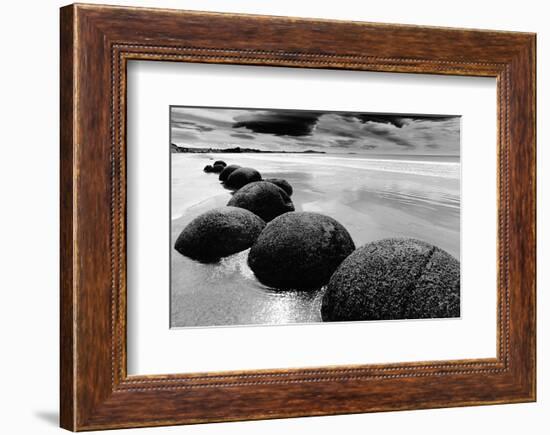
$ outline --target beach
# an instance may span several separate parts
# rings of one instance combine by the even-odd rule
[[[173,249],[174,243],[183,228],[197,216],[213,208],[226,205],[233,193],[221,185],[216,174],[203,173],[203,167],[220,159],[230,164],[252,167],[258,170],[264,178],[284,178],[291,184],[294,190],[292,200],[297,211],[310,211],[325,214],[339,221],[350,233],[357,247],[376,240],[391,237],[411,237],[433,244],[460,260],[460,166],[458,157],[424,156],[385,156],[338,154],[214,153],[208,154],[172,153],[171,160],[171,327],[189,327],[264,324],[306,323],[321,321],[320,306],[324,289],[313,292],[286,291],[278,292],[259,283],[247,265],[247,250],[222,259],[219,263],[203,264],[183,256]]]

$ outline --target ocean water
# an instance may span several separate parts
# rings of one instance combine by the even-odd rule
[[[202,167],[220,158],[230,164],[253,167],[261,172],[264,178],[285,178],[294,188],[292,199],[297,211],[315,211],[333,217],[346,227],[358,247],[375,240],[390,237],[412,237],[432,243],[460,259],[460,163],[457,157],[423,156],[375,156],[320,154],[172,154],[171,221],[171,327],[190,327],[236,325],[305,323],[321,321],[320,308],[324,287],[315,292],[278,292],[259,283],[247,265],[247,250],[226,258],[215,264],[202,264],[183,256],[172,248],[182,229],[195,217],[212,208],[226,205],[232,194],[219,183],[217,174],[205,174]]]

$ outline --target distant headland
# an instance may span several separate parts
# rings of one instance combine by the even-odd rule
[[[324,154],[326,153],[323,151],[307,150],[303,151],[268,151],[251,148],[247,148],[237,147],[224,149],[210,148],[182,147],[172,143],[171,146],[171,152],[174,153],[271,153],[302,154]]]

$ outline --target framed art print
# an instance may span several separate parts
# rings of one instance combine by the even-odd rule
[[[174,248],[170,277],[171,327],[304,323],[324,321],[402,320],[460,317],[460,116],[422,115],[295,110],[172,106],[170,110],[171,150],[171,244]],[[408,282],[423,274],[433,254],[442,256],[442,267],[450,273],[446,278],[438,270],[436,279],[447,282],[428,294],[442,299],[426,304],[417,296],[419,306],[404,300],[398,301],[402,294],[401,286],[422,289],[425,285]],[[353,296],[339,296],[341,292],[364,292],[336,284],[325,288],[333,274],[341,267],[342,279],[370,279],[363,285],[373,289],[372,298],[350,305]],[[388,269],[390,283],[384,284],[385,272],[374,274],[375,262],[388,252],[392,256],[403,248],[404,261],[412,261],[400,279]],[[354,260],[370,270],[356,270],[358,278],[352,278],[343,261],[359,246],[369,244],[356,254],[374,261]],[[395,287],[394,278],[404,281]],[[415,241],[434,242],[429,246]],[[434,250],[446,247],[445,253]]]
[[[61,9],[61,425],[70,431],[535,401],[535,36],[531,34],[73,4]]]

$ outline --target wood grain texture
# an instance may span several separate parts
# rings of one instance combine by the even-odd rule
[[[83,430],[365,412],[535,401],[535,213],[535,38],[533,34],[240,15],[82,5],[71,5],[61,9],[61,426],[71,430]],[[126,64],[133,60],[217,63],[496,77],[498,90],[498,175],[498,292],[497,359],[210,373],[176,374],[153,376],[127,376],[126,363]]]
[[[74,368],[74,359],[75,352],[73,327],[75,320],[73,315],[74,289],[73,261],[75,257],[73,246],[73,204],[74,168],[73,143],[74,124],[73,110],[74,106],[73,77],[73,70],[74,60],[73,53],[74,35],[73,31],[74,13],[74,8],[65,8],[61,10],[60,31],[61,36],[60,45],[60,80],[61,84],[60,107],[60,247],[60,284],[61,291],[60,304],[60,369],[61,373],[60,396],[60,422],[62,427],[75,429],[75,423],[73,419],[75,412],[73,399],[75,375]]]

